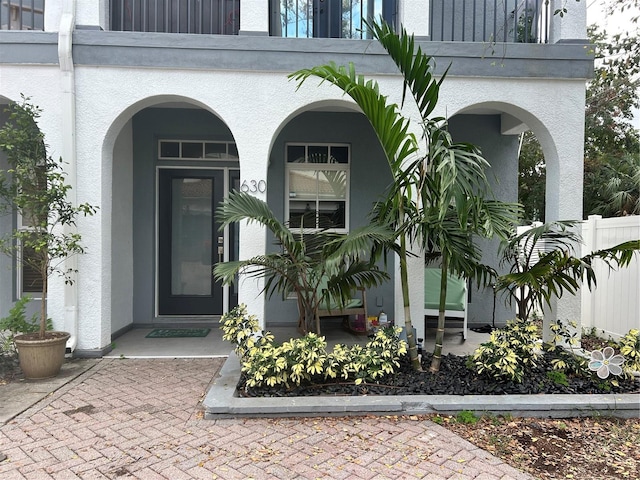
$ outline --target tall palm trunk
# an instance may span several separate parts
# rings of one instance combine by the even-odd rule
[[[431,373],[437,373],[440,367],[442,354],[445,326],[445,312],[447,288],[447,277],[448,263],[447,258],[444,254],[442,258],[440,294],[439,303],[439,309],[438,322],[435,339],[435,345],[430,370]]]
[[[400,237],[400,270],[405,324],[405,328],[408,346],[408,350],[413,369],[419,371],[423,370],[418,358],[416,340],[413,332],[413,328],[410,310],[410,305],[407,260],[406,237],[403,232]],[[399,205],[399,218],[404,220],[404,209],[402,206],[402,199],[400,199]]]

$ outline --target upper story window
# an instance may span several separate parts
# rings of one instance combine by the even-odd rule
[[[290,143],[286,145],[286,189],[288,193],[285,215],[290,228],[302,229],[309,233],[322,229],[329,229],[339,232],[347,232],[349,227],[349,198],[348,191],[349,183],[350,147],[346,144],[312,144]]]
[[[270,35],[275,36],[289,37],[350,38],[359,39],[370,38],[363,21],[383,16],[387,22],[395,25],[397,5],[397,0],[270,0]]]
[[[214,34],[237,35],[240,27],[240,0],[111,0],[110,4],[111,24],[111,30],[120,31],[207,34]]]
[[[0,29],[5,30],[44,30],[44,0],[2,0],[0,3]]]
[[[165,140],[159,140],[159,152],[158,159],[177,160],[238,160],[238,151],[235,143],[231,142],[197,141]]]

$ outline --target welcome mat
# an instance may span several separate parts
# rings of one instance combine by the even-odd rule
[[[206,337],[210,331],[210,328],[159,328],[151,331],[145,338],[168,338],[191,337]]]

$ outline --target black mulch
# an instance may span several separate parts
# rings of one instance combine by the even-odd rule
[[[408,361],[404,358],[398,372],[375,383],[356,385],[352,382],[329,382],[309,384],[289,389],[278,387],[246,388],[242,377],[238,385],[238,393],[242,396],[266,397],[303,396],[318,396],[399,395],[436,395],[440,394],[461,395],[478,394],[482,395],[523,394],[582,394],[605,393],[640,393],[640,381],[617,377],[620,387],[615,387],[600,380],[594,375],[590,378],[567,376],[567,386],[557,384],[546,375],[551,369],[548,357],[543,357],[535,368],[530,371],[522,383],[508,382],[501,382],[475,373],[465,366],[467,357],[448,355],[443,357],[440,371],[434,375],[428,372],[432,354],[426,354],[423,359],[423,372],[414,372]]]

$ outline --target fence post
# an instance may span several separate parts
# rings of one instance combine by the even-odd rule
[[[587,220],[583,222],[582,232],[584,244],[582,253],[582,257],[589,254],[598,249],[597,240],[597,229],[598,221],[603,218],[599,215],[590,215]],[[582,327],[591,328],[595,326],[596,294],[583,285],[582,290]]]

